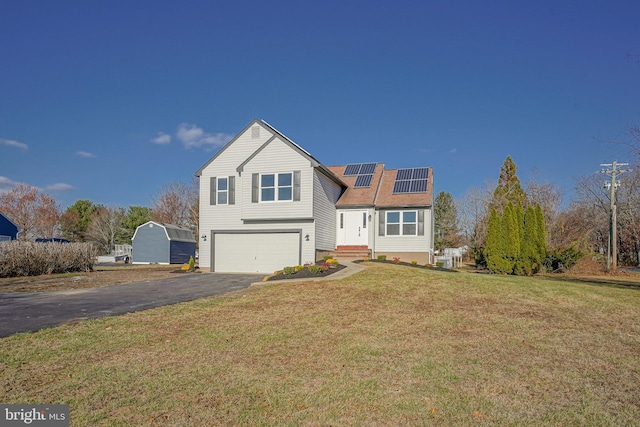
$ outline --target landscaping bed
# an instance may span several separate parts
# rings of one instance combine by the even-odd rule
[[[320,278],[325,277],[337,272],[347,267],[341,264],[335,264],[329,268],[329,266],[323,271],[316,273],[311,272],[308,267],[293,272],[289,274],[285,274],[285,270],[276,272],[274,275],[267,277],[266,281],[279,280],[283,280],[294,279],[296,280],[310,278]],[[321,267],[324,262],[319,262],[314,264]]]

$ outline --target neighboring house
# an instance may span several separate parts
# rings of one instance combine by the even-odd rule
[[[0,212],[0,241],[5,241],[16,240],[19,232],[19,227],[15,224],[6,216]]]
[[[136,230],[132,239],[132,252],[133,264],[181,264],[189,262],[190,256],[195,258],[196,240],[191,230],[171,224],[150,221],[139,226]]]
[[[415,260],[422,264],[433,262],[433,220],[432,216],[433,182],[432,168],[385,170],[382,163],[371,163],[326,167],[305,150],[264,121],[254,120],[195,173],[200,178],[200,232],[199,265],[204,270],[223,272],[254,272],[269,273],[284,267],[314,262],[330,252],[345,256],[357,253],[361,255],[398,257],[405,261]]]

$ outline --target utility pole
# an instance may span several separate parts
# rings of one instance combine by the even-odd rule
[[[600,172],[611,176],[611,182],[605,182],[605,188],[610,190],[610,207],[609,232],[607,266],[607,272],[615,272],[617,268],[617,215],[616,194],[616,190],[619,185],[619,181],[616,180],[616,175],[631,171],[623,169],[617,170],[617,166],[628,166],[628,163],[618,163],[614,161],[610,164],[600,164],[601,167],[608,167],[600,171]]]

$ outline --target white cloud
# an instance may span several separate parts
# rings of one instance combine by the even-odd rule
[[[212,134],[204,132],[204,130],[192,124],[183,123],[178,126],[176,133],[176,136],[183,144],[187,149],[207,146],[211,146],[215,147],[223,145],[229,141],[234,136],[223,133]]]
[[[14,140],[12,140],[0,138],[0,145],[3,145],[11,147],[15,147],[23,150],[27,150],[28,149],[28,145]]]
[[[449,150],[450,155],[451,154],[455,154],[457,152],[457,148],[453,148]]]
[[[94,154],[89,152],[83,151],[78,151],[77,150],[76,155],[84,158],[94,158],[97,156]]]
[[[155,144],[162,145],[166,145],[170,143],[171,141],[171,135],[167,134],[163,132],[158,132],[158,135],[150,140]]]
[[[0,193],[8,192],[12,190],[14,187],[18,185],[18,183],[13,181],[10,179],[6,177],[2,176],[0,176]]]
[[[48,185],[45,189],[48,191],[71,191],[75,189],[74,187],[68,184],[64,183],[56,183],[54,184]]]

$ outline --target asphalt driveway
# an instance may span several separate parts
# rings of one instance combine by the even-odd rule
[[[8,336],[16,333],[36,331],[44,328],[56,326],[72,321],[97,318],[123,314],[229,292],[247,288],[251,283],[261,281],[262,275],[244,274],[201,273],[203,274],[187,274],[172,278],[78,290],[35,293],[0,293],[0,337]]]

